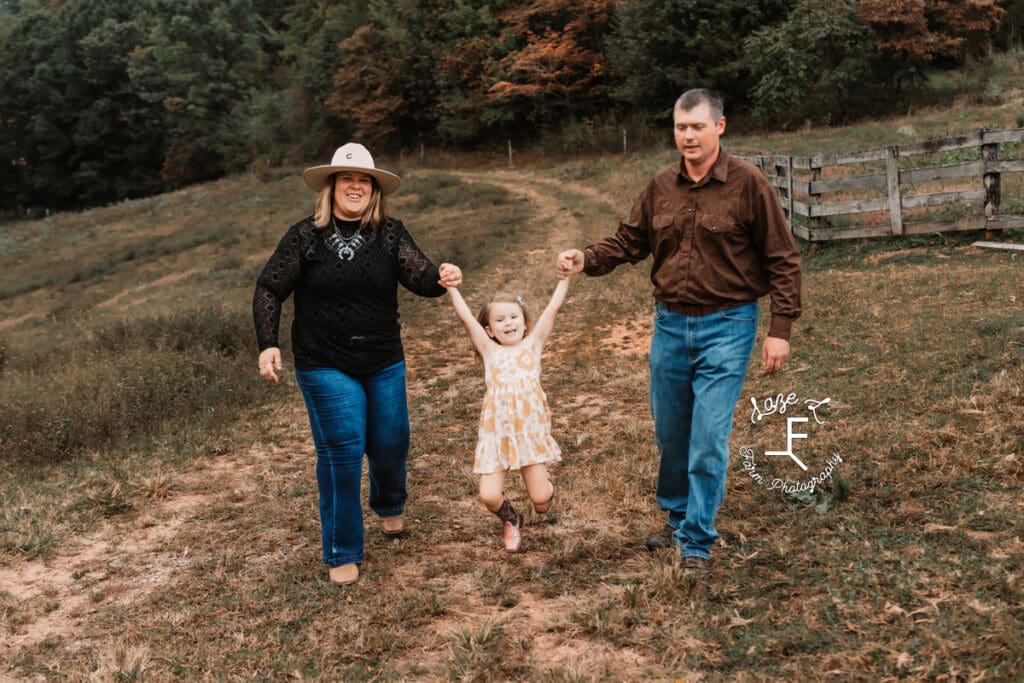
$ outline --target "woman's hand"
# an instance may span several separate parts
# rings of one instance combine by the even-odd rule
[[[462,283],[462,274],[459,267],[448,263],[442,263],[439,267],[440,278],[438,284],[445,288],[452,287],[458,288]]]
[[[261,377],[277,385],[279,379],[274,370],[280,371],[282,369],[280,348],[275,347],[269,347],[260,353],[258,361],[259,372]]]

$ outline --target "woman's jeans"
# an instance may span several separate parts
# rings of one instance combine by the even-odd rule
[[[729,453],[728,444],[736,404],[743,385],[758,325],[758,304],[754,302],[717,312],[698,316],[682,315],[658,303],[650,356],[650,400],[660,461],[656,495],[660,507],[669,512],[668,525],[675,529],[673,539],[684,555],[710,559],[710,549],[718,537],[713,523],[724,496]]]
[[[402,514],[406,497],[406,466],[410,435],[405,380],[406,362],[401,361],[367,376],[355,378],[335,369],[325,368],[296,371],[295,375],[305,401],[317,454],[316,472],[319,492],[324,564],[330,567],[362,562],[364,537],[360,492],[363,453],[367,455],[369,475],[369,505],[381,518]]]

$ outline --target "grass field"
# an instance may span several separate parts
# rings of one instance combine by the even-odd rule
[[[673,552],[647,553],[642,540],[664,523],[653,497],[657,459],[647,401],[646,350],[652,325],[648,266],[624,267],[604,278],[576,278],[546,351],[543,376],[565,462],[556,469],[556,510],[544,518],[528,513],[521,555],[501,552],[498,522],[478,504],[471,464],[484,377],[446,299],[401,298],[413,436],[406,535],[388,539],[367,519],[367,557],[359,583],[343,589],[329,584],[321,564],[312,446],[298,390],[290,377],[273,389],[258,381],[248,304],[256,275],[284,229],[310,209],[297,169],[231,179],[103,209],[0,226],[0,464],[0,680],[254,679],[532,681],[665,680],[1019,680],[1024,670],[1024,545],[1021,540],[1024,466],[1024,253],[973,248],[970,234],[823,245],[805,259],[804,314],[795,327],[792,358],[775,379],[751,370],[736,412],[728,490],[719,518],[714,576],[702,583],[683,575]],[[467,162],[401,172],[407,183],[391,205],[429,255],[464,267],[464,295],[474,308],[497,287],[515,288],[538,309],[555,286],[555,253],[608,235],[647,176],[672,158],[668,152],[512,167]],[[751,422],[752,405],[780,395],[827,402],[798,449],[810,468],[804,475],[783,458],[743,458],[784,445],[784,414]],[[854,149],[884,126],[736,140],[735,145],[805,154],[814,141]],[[772,489],[772,481],[822,472],[833,453],[841,457],[827,482],[813,492]],[[963,125],[1012,117],[1012,109],[976,110]],[[522,484],[510,479],[510,497],[526,510]],[[939,126],[923,114],[916,126]]]

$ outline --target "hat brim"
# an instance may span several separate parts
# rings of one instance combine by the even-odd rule
[[[355,166],[343,166],[323,165],[307,168],[303,174],[303,179],[306,185],[315,192],[320,192],[324,187],[330,177],[339,172],[348,171],[363,173],[376,179],[384,195],[390,194],[400,187],[401,179],[395,174],[379,169],[371,169]]]

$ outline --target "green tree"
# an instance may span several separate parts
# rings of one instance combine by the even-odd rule
[[[250,0],[143,0],[128,4],[117,0],[69,0],[51,9],[41,3],[22,2],[15,13],[4,22],[6,36],[0,47],[0,151],[4,160],[0,201],[5,206],[38,205],[57,208],[83,206],[159,191],[167,187],[215,176],[248,162],[249,149],[243,143],[244,117],[258,64],[257,25]]]
[[[338,66],[340,44],[358,29],[369,22],[368,0],[355,0],[343,3],[335,3],[322,0],[296,0],[283,16],[285,45],[284,53],[295,66],[303,84],[321,103],[331,94],[333,78]]]
[[[72,160],[70,172],[79,205],[90,205],[123,198],[149,194],[163,188],[158,171],[164,148],[162,135],[154,133],[160,130],[161,119],[159,110],[139,97],[133,90],[127,69],[130,53],[142,39],[142,31],[133,4],[110,0],[74,0],[61,9],[64,42],[73,47],[70,56],[77,78],[74,84],[66,84],[77,104],[75,120],[72,129]]]
[[[1014,49],[1019,50],[1024,49],[1024,0],[1002,0],[1001,7],[1006,11],[999,30],[994,39],[1001,50],[1009,50]]]
[[[612,91],[615,98],[635,111],[662,118],[668,115],[675,100],[683,91],[695,87],[706,87],[717,91],[725,98],[731,110],[743,107],[749,100],[750,74],[743,50],[743,39],[756,29],[784,18],[793,0],[749,2],[741,0],[625,0],[619,4],[616,16],[617,32],[609,41],[608,55],[617,84]]]
[[[58,124],[49,126],[46,114],[61,115],[58,98],[48,92],[47,85],[53,85],[59,78],[53,66],[47,66],[47,60],[55,64],[62,46],[57,19],[53,14],[41,8],[25,8],[5,24],[5,34],[0,46],[0,162],[0,204],[7,210],[38,203],[44,206],[59,205],[70,194],[65,187],[52,187],[52,197],[45,198],[36,190],[47,188],[52,171],[62,172],[69,155],[70,140]],[[47,146],[40,144],[48,135],[51,143]],[[72,120],[69,112],[63,112],[66,122]],[[38,95],[44,97],[42,101],[35,100]]]
[[[339,145],[338,140],[351,135],[352,126],[345,116],[337,117],[326,104],[333,91],[333,80],[342,59],[340,44],[369,22],[368,0],[352,0],[342,3],[336,3],[325,0],[296,0],[283,16],[284,66],[281,72],[292,83],[283,87],[289,91],[286,97],[294,105],[290,112],[295,118],[294,129],[303,132],[299,142],[305,156],[313,156]]]
[[[752,95],[757,114],[765,121],[789,125],[811,120],[828,122],[845,120],[854,113],[854,105],[869,106],[879,81],[873,61],[873,34],[856,17],[857,0],[799,0],[785,21],[755,33],[745,41],[745,51],[754,81]]]
[[[109,0],[71,0],[55,11],[26,2],[7,24],[7,34],[0,47],[0,111],[0,147],[4,160],[2,202],[5,206],[36,205],[56,208],[89,205],[152,192],[160,187],[159,178],[152,172],[155,158],[159,159],[159,136],[151,135],[156,122],[146,104],[132,93],[125,68],[126,55],[139,38],[132,5]]]
[[[254,93],[258,62],[258,25],[250,0],[146,0],[145,43],[133,51],[129,58],[128,69],[135,91],[147,102],[160,105],[167,142],[161,170],[161,177],[172,186],[213,178],[246,164],[248,147],[243,137],[246,107]]]
[[[438,60],[438,115],[437,130],[443,140],[457,144],[472,144],[494,132],[494,126],[485,119],[490,103],[487,92],[492,82],[489,78],[488,67],[502,58],[501,26],[495,12],[500,12],[506,3],[486,0],[453,0],[442,16],[446,29],[445,49],[441,51]]]

